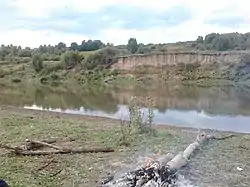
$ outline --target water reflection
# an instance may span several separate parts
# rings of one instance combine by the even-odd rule
[[[131,96],[136,95],[139,99],[144,100],[149,93],[156,99],[155,123],[164,124],[170,124],[191,127],[197,127],[243,132],[250,132],[250,108],[250,88],[246,87],[222,87],[204,88],[192,86],[174,85],[164,85],[150,89],[137,87],[127,88],[114,88],[102,86],[92,87],[71,86],[65,87],[54,87],[44,86],[40,87],[24,85],[0,85],[0,104],[5,105],[11,105],[42,110],[43,109],[61,112],[101,116],[115,118],[127,118],[127,106],[130,100]],[[147,108],[143,108],[145,113]]]

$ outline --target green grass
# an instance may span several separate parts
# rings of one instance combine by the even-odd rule
[[[120,141],[121,135],[120,122],[116,120],[92,117],[83,117],[79,116],[35,111],[21,109],[9,107],[0,107],[0,141],[2,144],[15,145],[19,145],[23,143],[26,138],[38,140],[53,137],[57,140],[56,145],[72,147],[86,147],[109,146],[114,148],[116,152],[110,153],[82,154],[75,154],[55,155],[31,157],[27,156],[19,156],[8,154],[6,150],[0,148],[0,178],[4,179],[13,187],[38,187],[42,186],[46,187],[65,186],[98,186],[102,178],[109,172],[114,173],[120,170],[123,162],[130,164],[134,164],[138,155],[143,156],[152,153],[159,153],[164,154],[170,152],[176,154],[185,149],[196,138],[196,132],[192,133],[175,128],[168,127],[157,130],[155,136],[141,135],[137,134],[129,147],[121,146]],[[250,151],[248,143],[248,136],[238,135],[238,137],[220,141],[214,141],[202,148],[192,160],[191,167],[204,173],[200,182],[210,181],[216,177],[217,184],[231,184],[238,180],[237,185],[250,184],[249,178],[247,178],[250,165],[249,161]],[[235,168],[240,165],[244,170],[239,173]],[[225,176],[231,176],[230,180],[225,180]],[[41,169],[46,163],[51,163],[46,167]]]
[[[16,145],[21,145],[27,138],[36,140],[53,137],[57,139],[57,145],[63,146],[80,147],[85,147],[106,146],[115,148],[115,153],[80,154],[56,155],[34,157],[9,155],[1,148],[0,167],[0,177],[6,180],[13,187],[18,187],[59,186],[65,186],[82,185],[91,186],[95,184],[96,180],[100,182],[102,174],[104,176],[107,171],[113,171],[111,164],[114,160],[122,161],[127,156],[131,155],[140,147],[139,143],[143,144],[144,138],[139,135],[130,148],[120,146],[120,132],[119,123],[115,121],[103,119],[99,121],[97,118],[72,116],[45,113],[25,110],[2,108],[0,111],[0,124],[1,128],[0,137],[1,144]],[[161,135],[153,140],[169,144],[170,137],[166,132],[165,135]],[[42,170],[37,170],[50,161],[55,160],[49,166]],[[154,149],[153,143],[148,147]],[[71,143],[69,139],[76,139]],[[93,168],[91,171],[89,168]],[[59,173],[55,175],[58,171]]]

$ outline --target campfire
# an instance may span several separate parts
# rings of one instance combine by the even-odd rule
[[[180,153],[175,156],[169,153],[163,156],[158,159],[149,158],[145,160],[144,166],[138,168],[133,171],[126,173],[121,177],[117,179],[113,176],[109,177],[102,182],[102,187],[171,187],[176,186],[177,181],[178,177],[177,172],[182,168],[187,165],[190,158],[194,153],[197,148],[207,141],[212,139],[217,140],[223,140],[227,138],[232,138],[233,135],[222,137],[215,137],[214,133],[209,135],[204,132],[199,132],[194,142],[189,145],[184,151]]]
[[[134,171],[126,173],[123,177],[118,179],[119,180],[114,180],[114,177],[109,177],[102,182],[103,187],[140,187],[144,186],[153,187],[169,187],[174,185],[177,179],[177,176],[175,171],[164,165],[174,156],[172,154],[168,154],[165,156],[161,157],[158,159],[154,159],[149,157],[145,159],[145,163],[144,166],[140,167]]]

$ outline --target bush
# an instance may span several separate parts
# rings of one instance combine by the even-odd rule
[[[100,54],[94,54],[90,55],[87,59],[87,60],[84,65],[86,69],[91,70],[95,69],[96,68],[97,68],[101,61],[101,57],[102,58]]]
[[[44,65],[44,70],[43,68],[42,74],[49,74],[53,72],[55,72],[59,70],[64,70],[65,68],[65,64],[63,62],[59,61],[57,62],[50,62]]]
[[[114,63],[115,57],[119,55],[120,54],[120,50],[114,48],[108,47],[101,50],[96,53],[89,56],[84,64],[87,69],[92,70],[98,68],[96,69],[101,69],[105,68],[109,66],[113,63]]]
[[[51,78],[53,81],[58,80],[60,79],[59,75],[54,73],[54,74],[51,75]]]
[[[4,70],[0,69],[0,78],[4,78],[6,74],[6,72]]]
[[[39,54],[35,54],[32,58],[32,63],[33,67],[36,72],[40,72],[43,68],[43,62],[41,56]]]
[[[73,51],[68,51],[64,53],[61,55],[61,59],[63,63],[64,62],[66,66],[67,69],[70,69],[74,67],[74,66],[82,61],[84,57],[79,54],[79,52]]]

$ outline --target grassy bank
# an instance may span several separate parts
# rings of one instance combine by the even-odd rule
[[[29,187],[44,186],[50,187],[55,186],[97,186],[101,179],[109,173],[114,173],[122,169],[124,164],[132,164],[139,155],[142,156],[149,153],[158,153],[163,154],[169,152],[176,154],[193,141],[196,135],[196,131],[171,127],[165,127],[159,126],[155,136],[139,135],[135,136],[130,146],[126,147],[121,145],[121,134],[120,121],[102,118],[91,117],[27,110],[10,107],[0,107],[0,122],[1,128],[0,135],[0,142],[3,144],[18,145],[27,138],[32,139],[40,139],[52,137],[56,138],[58,145],[80,147],[110,146],[116,149],[114,153],[73,154],[30,157],[17,156],[7,154],[6,150],[1,149],[0,164],[0,178],[7,180],[12,187],[29,186]],[[202,186],[249,186],[250,182],[248,175],[250,167],[249,157],[250,153],[248,136],[237,134],[237,137],[230,139],[211,142],[198,152],[196,157],[191,160],[190,170],[185,169],[186,175],[198,184]],[[238,172],[237,166],[242,167],[244,171]],[[50,163],[48,166],[41,169],[46,163]]]

